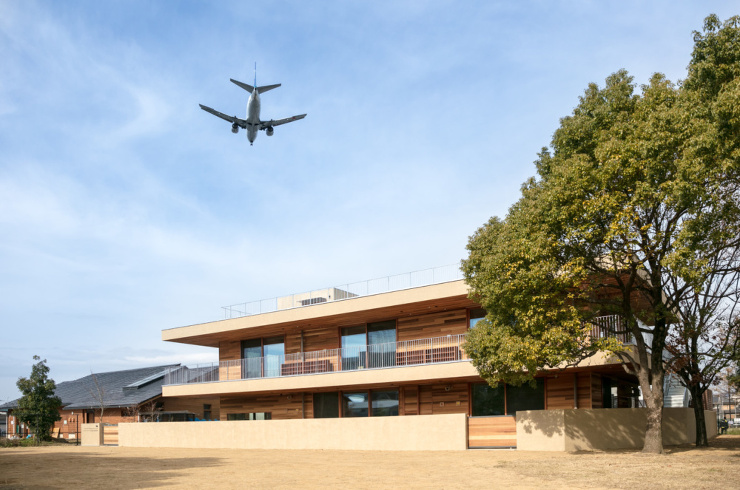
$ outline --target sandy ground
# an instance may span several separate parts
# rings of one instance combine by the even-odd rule
[[[632,451],[585,453],[518,452],[511,450],[473,450],[460,452],[285,451],[170,449],[58,446],[31,448],[0,448],[0,488],[145,488],[166,487],[189,488],[241,488],[334,487],[369,488],[373,487],[438,488],[635,488],[740,488],[740,436],[724,435],[715,440],[711,448],[697,449],[690,447],[670,448],[664,456],[645,455]]]

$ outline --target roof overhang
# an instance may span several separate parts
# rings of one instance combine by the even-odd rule
[[[463,280],[459,280],[445,283],[300,307],[278,311],[164,330],[161,338],[166,341],[214,347],[218,347],[220,342],[239,340],[249,337],[278,335],[314,327],[341,327],[455,309],[479,306],[468,298],[469,289]]]

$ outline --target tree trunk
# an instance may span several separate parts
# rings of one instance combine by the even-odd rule
[[[662,403],[660,403],[658,407],[655,406],[647,408],[647,425],[643,450],[643,453],[663,454],[662,417]]]
[[[696,447],[704,446],[708,446],[708,441],[705,418],[703,399],[702,395],[703,393],[695,384],[689,388],[692,397],[696,426]]]

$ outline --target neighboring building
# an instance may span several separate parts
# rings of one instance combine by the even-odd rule
[[[178,368],[178,364],[92,374],[76,380],[58,383],[55,393],[62,401],[60,412],[61,420],[56,422],[52,431],[52,436],[67,439],[79,438],[82,424],[100,422],[101,408],[101,396],[105,407],[102,422],[109,424],[117,424],[123,422],[136,422],[146,416],[151,420],[151,413],[159,413],[165,411],[175,411],[192,414],[194,418],[205,420],[215,420],[219,417],[218,400],[211,398],[206,399],[192,398],[184,401],[172,399],[166,400],[162,399],[162,385],[166,371]],[[21,424],[12,413],[17,406],[18,400],[0,406],[0,413],[8,414],[8,433],[20,436],[28,435],[28,428]]]
[[[300,304],[279,298],[273,311],[162,331],[162,340],[218,348],[220,363],[193,369],[181,366],[168,369],[163,388],[163,400],[219,397],[222,420],[259,420],[384,417],[455,414],[469,415],[468,447],[508,447],[517,446],[516,411],[527,410],[637,407],[638,380],[626,372],[616,358],[599,354],[582,362],[577,368],[537,372],[535,387],[500,385],[494,390],[479,376],[463,349],[466,333],[485,314],[478,304],[468,298],[468,287],[459,277],[454,280],[375,294],[354,294],[344,288],[332,291],[338,300],[321,295],[322,300],[309,301],[301,297]],[[611,335],[616,317],[605,317],[594,326],[594,335]],[[293,306],[285,310],[278,306],[286,303]],[[234,309],[228,308],[227,317],[234,316]]]

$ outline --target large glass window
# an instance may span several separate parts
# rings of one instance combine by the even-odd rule
[[[544,410],[544,380],[538,377],[534,389],[527,384],[518,387],[501,383],[495,389],[486,384],[472,384],[472,416],[514,415],[521,410]]]
[[[368,392],[357,392],[355,393],[342,393],[342,417],[368,417]]]
[[[242,355],[244,372],[242,374],[242,378],[256,378],[262,376],[262,368],[261,364],[262,350],[262,339],[259,338],[242,341]]]
[[[284,337],[259,338],[241,341],[243,365],[243,378],[268,377],[279,376],[282,363],[284,363],[285,353]]]
[[[366,367],[366,333],[365,326],[359,326],[355,327],[347,327],[342,329],[342,338],[341,342],[342,350],[342,370],[355,370],[361,368]]]
[[[281,366],[284,362],[285,358],[285,346],[283,337],[274,337],[270,338],[265,338],[263,342],[264,370],[264,377],[270,377],[279,376]]]
[[[469,310],[469,328],[473,328],[479,321],[485,318],[486,314],[485,310],[481,308],[477,308]]]
[[[339,418],[339,392],[330,392],[328,393],[315,393],[313,396],[314,418]]]
[[[396,325],[395,321],[369,323],[365,326],[347,327],[342,329],[342,370],[352,370],[367,367],[386,367],[395,366],[396,332]]]
[[[533,388],[526,383],[521,386],[515,386],[507,385],[507,389],[506,393],[507,399],[507,415],[515,415],[518,410],[544,410],[544,380],[540,378],[535,380],[537,385]]]
[[[391,390],[389,391],[371,391],[372,416],[394,416],[398,415],[399,401],[398,390]]]
[[[395,366],[396,361],[395,357],[396,349],[396,325],[395,321],[387,321],[368,324],[367,329],[368,345],[369,363],[369,367],[386,367]]]
[[[505,385],[502,383],[494,388],[487,384],[474,384],[472,387],[472,416],[486,416],[505,415]]]

